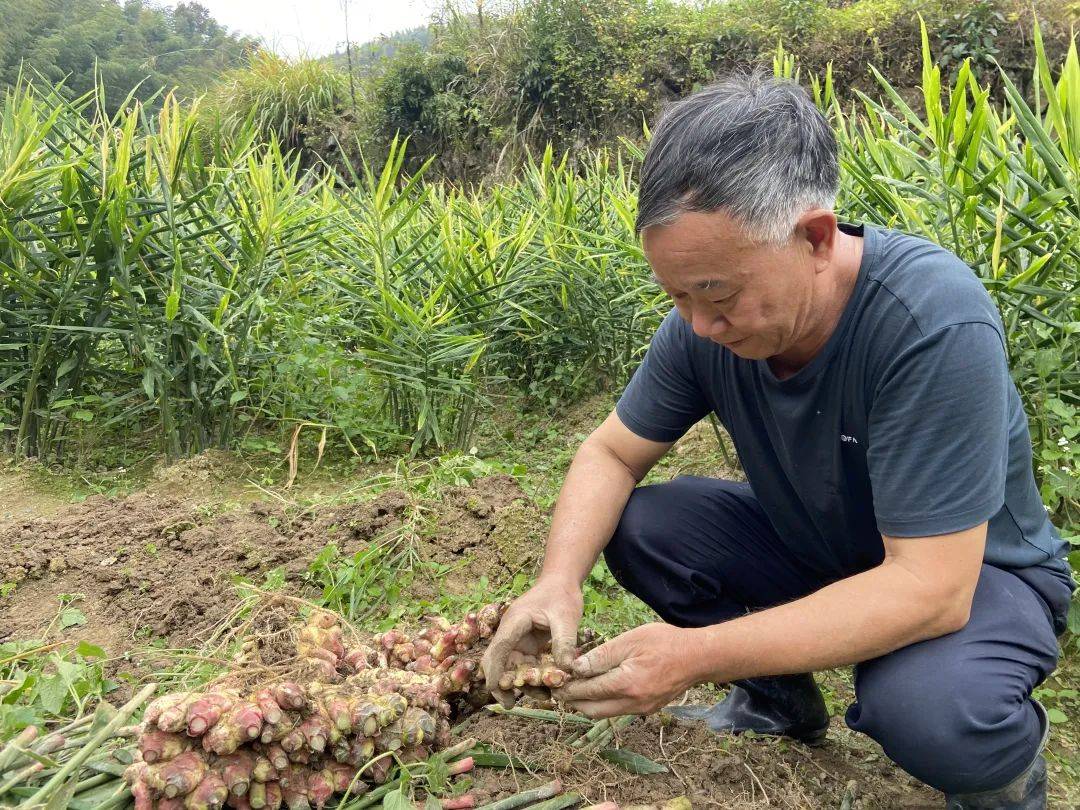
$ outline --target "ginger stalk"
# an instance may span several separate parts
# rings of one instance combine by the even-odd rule
[[[524,656],[522,661],[512,668],[504,672],[500,678],[499,684],[501,689],[509,690],[514,688],[533,687],[557,688],[564,685],[569,679],[569,674],[557,667],[549,654],[544,654],[538,659],[532,656]]]
[[[283,802],[283,791],[279,782],[268,782],[265,786],[265,790],[266,802],[265,807],[269,810],[279,810]]]
[[[307,779],[308,789],[307,793],[310,802],[319,810],[327,804],[334,792],[334,774],[328,770],[325,769],[311,772]]]
[[[368,789],[365,783],[356,778],[357,771],[355,767],[345,764],[335,762],[328,763],[323,773],[329,772],[333,779],[334,792],[343,793],[349,789],[351,796],[360,796]]]
[[[238,751],[232,754],[223,757],[216,762],[217,769],[230,794],[241,796],[246,794],[253,779],[254,761],[250,753],[243,751]],[[270,761],[264,760],[268,766]]]
[[[310,810],[307,794],[308,789],[307,780],[307,769],[293,764],[281,781],[283,800],[285,805],[291,810]]]
[[[159,729],[172,733],[179,733],[186,730],[186,718],[187,708],[197,699],[198,695],[189,693],[182,700],[168,705],[157,715],[156,722]]]
[[[250,786],[247,798],[250,805],[254,810],[260,810],[267,806],[266,787],[266,783],[255,782]]]
[[[418,745],[435,737],[435,719],[429,714],[421,709],[415,708],[409,708],[404,713],[401,723],[401,736],[403,744],[409,746]]]
[[[252,779],[256,782],[264,783],[273,780],[277,778],[277,769],[267,756],[257,755],[255,758],[252,770]]]
[[[219,755],[229,755],[242,745],[261,736],[262,728],[262,715],[257,705],[247,701],[239,701],[232,705],[203,738],[203,748]]]
[[[140,780],[131,785],[131,790],[134,800],[135,810],[153,810],[154,806],[154,800],[149,786],[144,781]]]
[[[355,737],[350,744],[348,755],[346,762],[355,768],[361,767],[373,757],[375,752],[375,740],[369,737]]]
[[[288,767],[289,761],[285,751],[279,744],[271,744],[265,748],[265,754],[275,770],[282,771]]]
[[[177,692],[164,695],[156,699],[149,704],[146,709],[143,716],[144,721],[148,727],[156,724],[162,712],[175,706],[189,699],[191,693],[185,692]]]
[[[316,753],[320,753],[325,749],[330,732],[330,725],[328,720],[320,714],[313,714],[301,723],[297,729],[303,736],[309,748]]]
[[[282,709],[290,709],[297,710],[305,708],[307,702],[305,693],[299,685],[293,682],[284,682],[273,685],[270,689],[272,694],[276,701]]]
[[[171,760],[151,766],[144,772],[143,781],[169,798],[186,795],[192,792],[206,776],[208,769],[206,761],[201,753],[195,750],[187,750]]]
[[[271,724],[277,724],[282,720],[283,714],[283,707],[279,706],[271,688],[265,688],[260,690],[255,694],[254,699],[262,714],[264,722]]]

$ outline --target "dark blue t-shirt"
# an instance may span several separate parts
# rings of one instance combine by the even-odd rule
[[[841,578],[880,564],[884,553],[881,535],[912,537],[953,533],[989,520],[985,562],[1009,568],[1043,564],[1065,571],[1065,543],[1049,521],[1034,480],[1027,419],[1008,369],[1003,328],[992,300],[971,269],[949,251],[924,239],[876,227],[841,225],[844,232],[864,236],[863,255],[855,287],[832,337],[813,360],[788,379],[777,379],[766,361],[742,359],[714,341],[698,337],[673,309],[659,327],[642,362],[617,405],[617,414],[631,431],[652,441],[674,441],[712,410],[730,433],[751,487],[794,558],[824,578]]]

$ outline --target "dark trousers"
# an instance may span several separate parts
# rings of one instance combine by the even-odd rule
[[[855,666],[856,702],[846,712],[848,726],[877,740],[889,757],[918,779],[945,792],[966,793],[1000,788],[1019,775],[1036,755],[1042,726],[1029,695],[1056,666],[1058,651],[1053,619],[1066,611],[1071,592],[1067,575],[1036,567],[1014,572],[984,564],[975,593],[970,620],[963,630],[906,647]],[[709,625],[802,597],[828,584],[794,565],[748,485],[713,479],[686,477],[667,483],[637,488],[630,499],[604,556],[615,578],[669,623],[686,627]]]

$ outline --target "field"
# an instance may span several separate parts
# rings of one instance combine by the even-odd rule
[[[37,79],[10,88],[0,108],[0,542],[8,552],[0,560],[0,805],[125,807],[130,797],[119,783],[148,693],[202,688],[227,673],[283,672],[290,623],[331,610],[363,642],[390,628],[416,629],[432,614],[454,619],[525,590],[537,569],[551,508],[574,450],[609,410],[668,304],[649,274],[632,226],[643,143],[623,138],[604,149],[530,154],[514,173],[461,186],[427,174],[436,157],[416,159],[406,139],[387,140],[385,161],[356,160],[335,172],[308,163],[249,119],[215,129],[198,107],[168,95],[154,110],[131,98],[111,113],[94,93],[76,98]],[[839,133],[843,178],[842,216],[921,234],[953,250],[973,268],[1003,313],[1013,374],[1031,422],[1035,472],[1047,508],[1080,557],[1080,298],[1080,62],[1074,42],[1060,65],[1050,62],[1036,25],[1026,81],[999,72],[994,95],[968,62],[943,71],[923,30],[919,95],[899,91],[877,73],[874,94],[835,88],[831,72],[809,78],[782,46],[774,53],[774,72],[803,81]],[[813,748],[775,739],[718,738],[657,715],[604,727],[573,716],[508,714],[455,702],[453,721],[482,766],[451,781],[436,753],[387,777],[392,790],[336,804],[357,810],[379,799],[389,809],[463,792],[483,806],[556,779],[583,804],[657,805],[683,797],[696,807],[940,807],[941,797],[896,769],[873,742],[847,731],[841,714],[853,697],[850,670],[819,675],[833,719],[827,744]],[[1059,671],[1036,694],[1051,711],[1051,807],[1080,806],[1080,610],[1074,609]],[[650,475],[657,481],[688,473],[739,478],[737,455],[720,428],[705,420]],[[601,563],[586,582],[585,626],[603,639],[650,620],[649,610],[621,590]],[[30,726],[68,735],[58,749],[21,750]],[[715,689],[699,686],[687,699],[715,700]]]
[[[558,418],[501,416],[496,430],[477,437],[477,454],[372,466],[358,471],[321,470],[285,490],[281,484],[288,471],[280,465],[253,466],[234,455],[212,451],[176,465],[131,472],[122,479],[89,477],[82,481],[11,466],[2,475],[5,509],[2,542],[14,551],[4,560],[4,578],[19,585],[0,608],[0,623],[14,638],[93,643],[103,655],[76,656],[75,685],[120,704],[138,684],[150,680],[172,687],[208,676],[222,650],[210,637],[261,589],[278,590],[338,609],[364,629],[413,622],[432,609],[450,616],[467,606],[522,589],[541,552],[548,509],[581,431],[606,412],[610,397],[589,398]],[[853,697],[849,670],[820,675],[834,719],[826,746],[812,748],[783,741],[717,737],[650,717],[619,732],[618,744],[670,769],[666,774],[634,775],[594,755],[576,760],[567,740],[579,727],[515,717],[475,715],[459,731],[528,763],[524,771],[482,770],[471,791],[492,800],[559,777],[592,802],[653,803],[685,795],[698,807],[937,807],[938,797],[892,766],[874,743],[845,729],[840,714]],[[1071,719],[1055,729],[1051,765],[1053,806],[1072,806],[1077,800],[1078,742],[1074,725],[1078,674],[1067,663],[1043,699]],[[647,620],[649,610],[616,587],[602,565],[589,578],[585,623],[606,636]],[[658,480],[689,473],[735,476],[707,425],[701,425],[681,441],[653,476]],[[716,699],[702,687],[691,699]]]

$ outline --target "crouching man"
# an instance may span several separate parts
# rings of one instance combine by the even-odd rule
[[[936,244],[889,229],[838,222],[834,207],[839,175],[836,139],[826,120],[797,84],[749,75],[710,87],[670,107],[655,129],[642,169],[637,227],[656,280],[675,303],[612,414],[581,444],[556,505],[541,576],[508,612],[483,662],[493,692],[511,649],[529,652],[550,637],[557,661],[578,676],[558,696],[590,717],[656,712],[696,683],[731,683],[727,697],[715,706],[670,709],[722,733],[749,730],[815,742],[823,739],[830,719],[811,672],[854,663],[856,702],[846,711],[846,724],[878,741],[888,756],[917,778],[945,793],[949,808],[1044,808],[1047,719],[1030,692],[1054,669],[1072,587],[1063,541],[1048,520],[1033,478],[1027,421],[1008,369],[1002,324],[991,299],[968,266]],[[602,552],[617,580],[665,620],[631,630],[571,663],[582,606],[581,584]],[[679,437],[713,411],[733,438],[748,482],[689,477],[650,486],[636,486]]]

